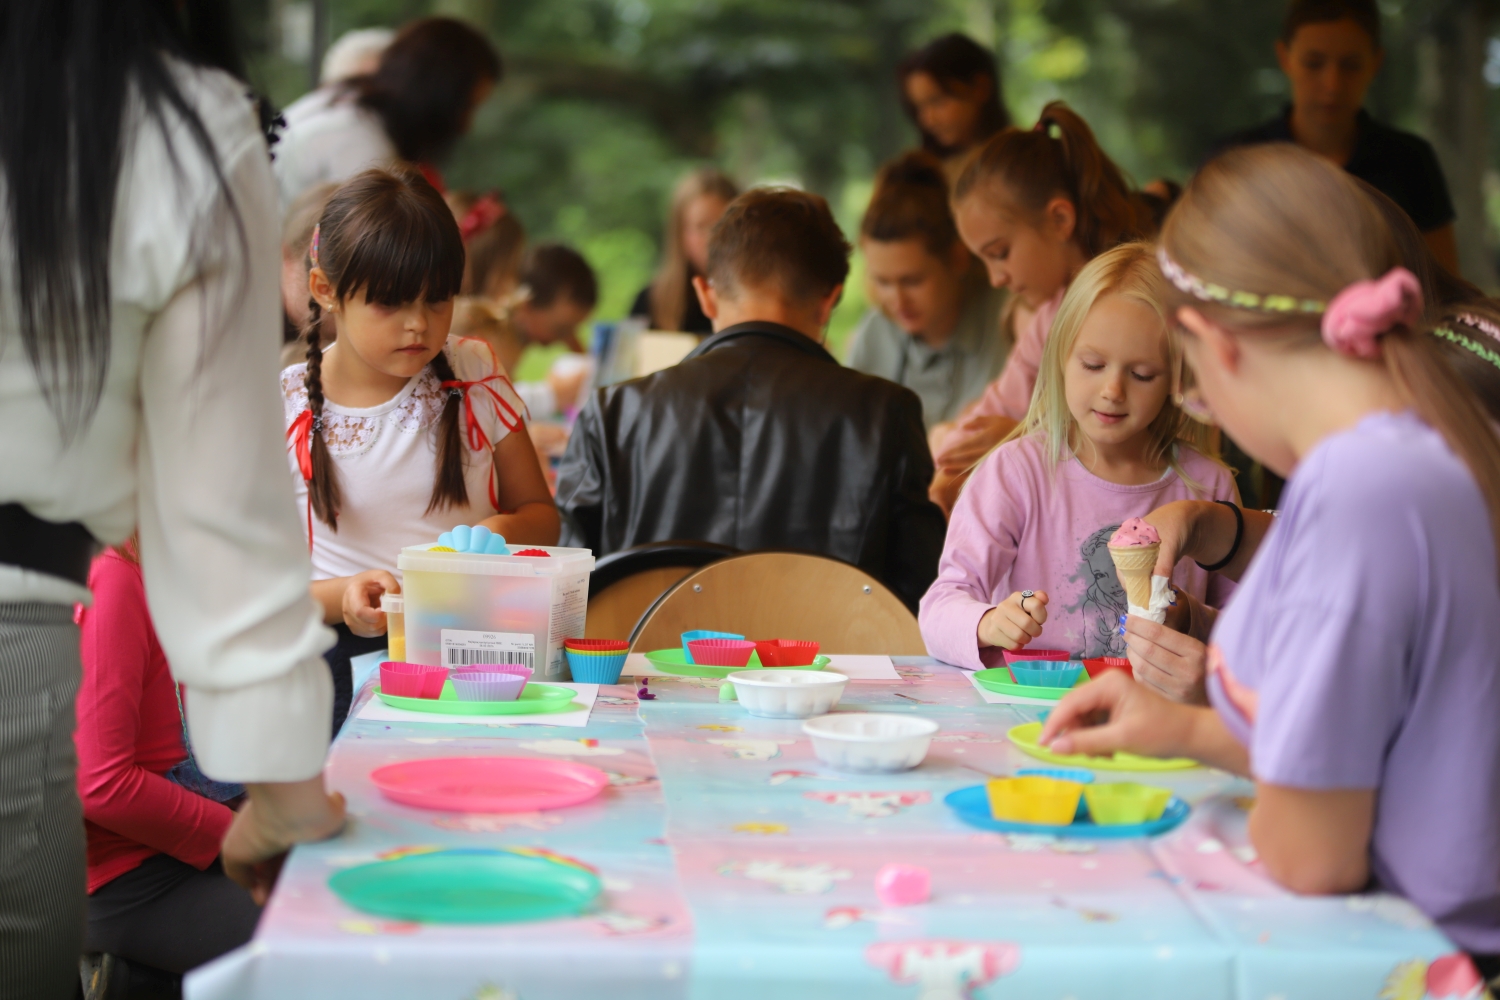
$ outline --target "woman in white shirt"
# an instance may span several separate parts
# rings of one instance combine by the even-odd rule
[[[387,166],[402,160],[417,166],[441,193],[442,186],[436,165],[470,126],[474,112],[503,76],[500,57],[486,38],[470,26],[456,19],[433,17],[407,24],[385,50],[375,73],[319,88],[285,108],[286,125],[276,149],[275,169],[283,213],[302,192],[321,183],[342,182],[371,167]]]
[[[332,692],[320,654],[332,639],[309,595],[306,551],[284,465],[275,379],[279,338],[276,200],[264,138],[243,83],[202,63],[211,33],[189,38],[178,5],[151,0],[52,0],[0,6],[0,161],[5,197],[0,209],[0,487],[0,996],[61,1000],[75,995],[84,915],[84,841],[71,736],[80,665],[72,605],[88,601],[86,569],[95,544],[119,544],[139,527],[141,562],[154,624],[184,697],[194,751],[209,776],[248,783],[250,797],[230,828],[222,855],[226,870],[264,899],[279,856],[295,841],[330,836],[342,824],[343,800],[326,794],[321,778]],[[193,4],[193,31],[214,27],[218,4]]]

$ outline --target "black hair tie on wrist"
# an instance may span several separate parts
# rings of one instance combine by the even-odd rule
[[[1211,565],[1206,566],[1195,560],[1200,568],[1207,572],[1212,572],[1220,570],[1231,562],[1237,554],[1243,540],[1245,523],[1240,507],[1231,501],[1225,500],[1216,500],[1212,502],[1228,507],[1234,514],[1236,521],[1236,533],[1232,544],[1228,552],[1222,559]]]

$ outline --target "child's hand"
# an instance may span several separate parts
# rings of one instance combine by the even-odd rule
[[[1145,756],[1167,758],[1183,755],[1189,740],[1193,712],[1198,711],[1168,700],[1154,690],[1127,677],[1121,671],[1107,671],[1105,675],[1066,695],[1049,715],[1038,738],[1038,743],[1060,754],[1082,754],[1105,757],[1119,750]]]
[[[383,570],[371,570],[351,577],[345,589],[342,603],[344,622],[355,635],[363,637],[372,637],[383,635],[386,630],[385,614],[380,610],[380,599],[383,593],[400,593],[400,585],[392,574]]]
[[[981,646],[1000,647],[1009,650],[1019,649],[1041,634],[1047,618],[1048,597],[1046,592],[1014,592],[999,605],[986,612],[979,622],[977,636]]]

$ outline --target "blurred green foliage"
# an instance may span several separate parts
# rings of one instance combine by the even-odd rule
[[[939,32],[962,29],[998,51],[1008,106],[1023,127],[1050,98],[1066,98],[1093,124],[1106,148],[1137,180],[1188,175],[1214,137],[1265,118],[1284,101],[1285,84],[1273,61],[1281,4],[1275,0],[327,0],[329,39],[357,27],[395,25],[432,12],[464,17],[491,34],[507,62],[506,78],[444,170],[454,188],[501,189],[535,240],[562,240],[580,247],[602,276],[598,318],[619,318],[654,269],[667,194],[677,175],[696,164],[715,162],[743,183],[792,182],[827,195],[847,233],[855,231],[878,163],[916,140],[899,107],[892,70],[904,53]],[[253,82],[283,106],[307,90],[309,73],[293,32],[307,0],[235,0],[249,42]],[[1387,19],[1389,60],[1370,102],[1376,114],[1411,128],[1416,104],[1416,38],[1434,0],[1381,0]],[[866,304],[857,266],[829,334],[836,353]]]

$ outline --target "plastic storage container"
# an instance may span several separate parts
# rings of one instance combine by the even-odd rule
[[[388,658],[393,661],[405,661],[406,648],[404,618],[404,596],[397,594],[383,593],[381,597],[381,610],[386,616],[387,624]]]
[[[513,663],[534,668],[538,680],[568,680],[568,669],[563,650],[565,637],[584,635],[589,577],[595,563],[590,549],[547,547],[548,558],[431,551],[431,545],[403,548],[397,560],[402,573],[407,661],[453,668],[498,663]]]

